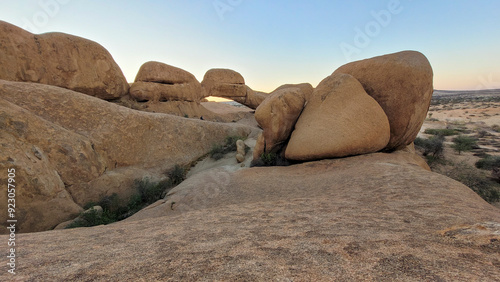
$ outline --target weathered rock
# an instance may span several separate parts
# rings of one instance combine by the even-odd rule
[[[299,88],[304,95],[306,101],[309,99],[314,90],[313,86],[311,84],[307,83],[303,83],[301,84],[286,84],[279,87],[271,93],[276,92],[280,90],[291,88]]]
[[[269,94],[252,90],[251,88],[247,86],[247,90],[246,95],[245,97],[231,97],[231,99],[248,107],[252,109],[256,109],[269,95]]]
[[[238,140],[236,141],[237,153],[239,153],[243,155],[247,154],[246,153],[245,150],[246,146],[243,140]]]
[[[199,83],[194,75],[184,70],[164,63],[154,61],[150,61],[143,64],[140,68],[135,78],[135,82],[152,82],[169,85],[178,84]]]
[[[241,163],[245,161],[245,156],[239,153],[236,154],[236,160],[239,162],[237,163]]]
[[[338,73],[328,77],[322,81],[314,91],[304,110],[296,123],[285,153],[287,159],[304,161],[371,153],[381,150],[387,145],[390,137],[389,123],[384,112],[378,103],[365,92],[361,84],[353,76]]]
[[[406,51],[372,58],[347,64],[338,69],[333,73],[345,73],[353,76],[360,81],[367,93],[375,99],[384,110],[389,120],[391,128],[391,138],[386,149],[389,150],[402,149],[407,145],[414,141],[426,117],[433,91],[433,73],[432,68],[426,57],[421,53],[414,51]]]
[[[201,85],[193,83],[183,84],[175,84],[171,85],[149,82],[136,82],[132,84],[129,92],[131,97],[138,101],[152,101],[156,102],[173,101],[184,101],[199,102],[201,99]]]
[[[62,87],[104,99],[116,99],[128,93],[128,84],[122,72],[108,51],[97,43],[86,39],[62,33],[49,33],[38,35],[34,35],[22,29],[0,20],[0,79],[15,81],[34,82]]]
[[[161,175],[176,164],[187,164],[197,159],[209,151],[213,143],[220,143],[229,135],[246,136],[252,129],[236,124],[220,124],[162,114],[156,114],[137,111],[123,107],[66,89],[47,85],[4,81],[0,81],[0,123],[2,127],[0,143],[6,144],[0,155],[0,169],[6,170],[9,165],[19,168],[19,185],[23,187],[23,192],[16,196],[21,204],[19,210],[23,220],[20,232],[42,231],[52,228],[58,224],[75,217],[81,206],[90,201],[99,201],[102,197],[116,193],[124,200],[136,191],[134,185],[126,185],[135,179],[144,176],[144,169],[155,175]],[[5,214],[0,214],[0,221],[5,222]],[[50,220],[38,220],[41,218],[50,218]]]
[[[198,102],[203,98],[201,85],[195,77],[190,73],[179,68],[162,63],[153,61],[143,63],[135,79],[135,83],[131,85],[130,91],[130,95],[138,101],[169,101],[173,100],[188,101],[194,101]]]
[[[263,129],[264,145],[264,151],[270,153],[275,153],[284,146],[286,141],[288,140],[297,120],[303,109],[306,101],[305,96],[306,94],[300,88],[290,87],[273,92],[260,104],[255,113],[255,119]]]
[[[253,160],[258,160],[264,152],[265,150],[265,142],[264,135],[261,133],[260,133],[257,138],[256,144],[253,151]]]
[[[386,280],[487,281],[496,280],[500,273],[498,256],[500,212],[463,185],[444,176],[424,170],[403,154],[376,153],[348,158],[312,162],[286,167],[256,168],[240,170],[234,173],[221,170],[212,170],[192,177],[173,190],[163,202],[147,209],[126,221],[99,227],[26,234],[22,238],[22,246],[16,255],[22,258],[23,264],[15,278],[22,280],[70,281],[76,279],[125,281],[140,278],[146,280],[286,280],[327,281],[333,278],[344,281],[371,280]],[[6,272],[0,272],[0,280],[8,280],[13,277]],[[154,255],[137,258],[137,249]],[[82,250],[96,249],[100,256],[92,256]],[[9,239],[0,235],[0,242]],[[128,267],[133,260],[135,267]]]
[[[244,162],[245,160],[246,151],[245,150],[246,146],[243,140],[238,140],[236,141],[236,145],[237,151],[236,158],[239,163]]]
[[[226,69],[212,69],[207,71],[201,84],[204,90],[204,97],[213,96],[230,98],[237,97],[245,97],[247,94],[247,87],[245,84],[244,78],[237,72],[232,70]]]

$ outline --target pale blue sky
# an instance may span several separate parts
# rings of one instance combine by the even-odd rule
[[[282,84],[308,82],[314,86],[340,66],[351,61],[404,50],[416,50],[425,54],[433,66],[435,89],[448,89],[500,88],[500,1],[428,0],[385,0],[363,1],[311,0],[307,1],[221,0],[122,1],[72,0],[12,0],[1,2],[0,19],[38,33],[57,31],[69,33],[96,41],[109,50],[129,81],[133,81],[140,66],[146,61],[155,60],[182,68],[192,73],[201,81],[206,71],[212,68],[231,68],[241,73],[250,87],[257,90],[270,91]]]

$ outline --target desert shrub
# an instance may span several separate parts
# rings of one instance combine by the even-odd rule
[[[114,214],[109,211],[102,210],[104,211],[101,214],[95,209],[88,210],[90,211],[82,212],[79,216],[79,218],[65,228],[67,229],[82,227],[89,227],[109,224],[117,221],[115,214]]]
[[[144,179],[134,181],[138,192],[141,197],[141,202],[145,204],[150,204],[161,198],[161,196],[163,192],[167,187],[162,187],[164,186],[159,183],[155,182],[151,182],[149,178],[142,178]]]
[[[186,169],[179,165],[175,165],[174,167],[168,174],[170,180],[172,185],[175,186],[179,184],[185,180],[186,174]],[[160,183],[159,183],[160,185],[162,184]]]
[[[476,139],[472,137],[463,135],[459,135],[452,140],[454,144],[451,147],[460,154],[465,151],[470,151],[473,149],[478,148]]]
[[[265,166],[272,166],[276,165],[277,159],[277,155],[274,153],[262,153],[260,157],[260,158]]]
[[[443,155],[442,154],[444,149],[443,141],[444,143],[444,136],[438,135],[440,136],[433,136],[428,139],[417,137],[414,142],[415,146],[416,146],[423,149],[423,155],[427,157],[430,153],[433,157],[438,158]]]
[[[85,205],[86,210],[94,206],[98,205],[103,208],[102,214],[97,213],[94,209],[80,214],[79,218],[67,227],[65,228],[88,227],[112,223],[129,217],[148,205],[162,198],[167,190],[175,186],[184,180],[186,171],[183,167],[176,165],[168,174],[169,178],[168,180],[157,182],[153,182],[147,177],[135,180],[134,185],[137,191],[129,200],[125,206],[120,205],[119,196],[115,193],[110,196],[105,196],[98,202],[90,202]]]
[[[459,133],[459,131],[455,129],[431,129],[429,128],[424,131],[425,134],[427,134],[441,136],[447,136],[458,135]]]
[[[225,150],[223,146],[221,145],[213,145],[212,148],[209,153],[210,157],[214,159],[214,160],[218,160],[222,158],[223,158],[224,154],[225,154]]]
[[[495,124],[495,125],[492,126],[491,129],[496,132],[500,132],[500,125]]]
[[[460,163],[446,173],[447,176],[458,181],[462,183],[470,188],[485,200],[491,203],[496,202],[500,200],[500,185],[491,180],[480,171],[475,168],[464,163]]]
[[[475,163],[475,165],[477,168],[487,170],[491,170],[495,168],[500,168],[500,156],[488,156],[485,158],[481,159]]]
[[[209,153],[210,157],[216,160],[223,158],[223,156],[227,153],[231,152],[236,151],[237,147],[236,144],[237,140],[244,140],[247,138],[240,136],[227,136],[225,140],[225,141],[224,145],[220,145],[214,144],[211,149]]]

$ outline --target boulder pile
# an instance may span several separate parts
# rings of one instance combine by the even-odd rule
[[[380,151],[391,151],[404,149],[414,141],[426,117],[433,90],[433,73],[430,64],[424,55],[414,50],[401,52],[350,63],[339,68],[330,76],[326,78],[313,90],[308,86],[304,88],[283,87],[270,94],[257,109],[255,115],[257,121],[264,131],[258,140],[254,154],[254,164],[257,164],[263,153],[277,155],[282,158],[294,161],[307,161],[372,153]]]

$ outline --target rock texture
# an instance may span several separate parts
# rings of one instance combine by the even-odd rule
[[[245,97],[232,97],[231,99],[248,107],[252,109],[256,109],[268,96],[268,94],[267,93],[255,91],[251,89],[251,88],[247,86],[247,92]]]
[[[40,231],[52,228],[59,223],[75,217],[83,205],[90,201],[96,201],[115,192],[125,199],[134,192],[133,180],[147,175],[144,171],[157,175],[161,175],[175,164],[187,164],[195,160],[209,151],[213,143],[220,143],[229,135],[246,135],[251,131],[247,127],[234,124],[220,124],[160,114],[148,113],[133,110],[69,90],[53,86],[31,83],[0,81],[0,141],[4,149],[0,150],[0,167],[3,171],[10,167],[18,169],[18,183],[23,189],[16,199],[19,203],[20,232]],[[0,201],[6,202],[6,194],[0,194]],[[5,214],[0,214],[0,221],[5,222]]]
[[[129,86],[122,72],[108,51],[97,43],[83,38],[61,33],[50,33],[35,35],[8,23],[0,21],[0,79],[13,81],[32,82],[53,85],[73,90],[103,99],[114,99],[127,94]]]
[[[169,101],[173,100],[178,101],[186,101],[199,102],[203,98],[201,85],[192,74],[179,68],[158,62],[151,61],[143,64],[140,69],[136,77],[135,82],[131,85],[130,92],[131,96],[138,101]]]
[[[23,245],[17,252],[22,261],[18,266],[16,278],[20,280],[228,280],[329,281],[333,279],[344,281],[381,280],[423,281],[495,281],[500,275],[499,243],[500,211],[485,202],[467,187],[444,176],[429,172],[416,165],[410,155],[377,153],[349,158],[312,162],[286,167],[244,169],[234,173],[214,170],[193,177],[171,192],[166,202],[157,204],[127,221],[106,226],[18,235]],[[1,280],[12,279],[4,270],[0,275]],[[0,236],[0,241],[6,241],[8,236]]]
[[[367,93],[375,99],[384,110],[389,119],[391,130],[391,138],[386,150],[393,150],[403,148],[414,141],[426,117],[433,91],[433,73],[432,68],[426,57],[421,53],[414,51],[404,51],[401,52],[350,63],[339,68],[333,73],[341,73],[350,74],[360,81]]]
[[[223,97],[227,98],[240,97],[245,97],[247,94],[247,87],[245,84],[244,78],[238,72],[228,69],[212,69],[207,71],[201,84],[204,90],[204,97],[212,96]]]
[[[246,146],[243,140],[237,140],[236,145],[237,151],[236,158],[239,164],[245,161],[246,150]]]
[[[365,92],[361,84],[351,75],[337,73],[323,80],[314,91],[296,124],[285,152],[286,159],[306,161],[378,152],[387,146],[390,136],[390,129],[388,120],[383,110],[377,102]],[[267,144],[266,128],[264,128],[264,136]],[[265,100],[260,108],[269,100]],[[257,120],[258,109],[255,116]]]
[[[310,97],[314,90],[313,86],[311,84],[307,83],[303,83],[299,84],[286,84],[279,87],[272,92],[276,92],[284,89],[295,88],[299,88],[302,93],[303,93],[306,100],[307,101]]]
[[[273,92],[260,104],[255,113],[255,119],[263,129],[264,147],[264,151],[276,153],[278,149],[282,148],[288,140],[297,120],[301,114],[306,100],[306,94],[300,88],[292,87],[279,89]]]

